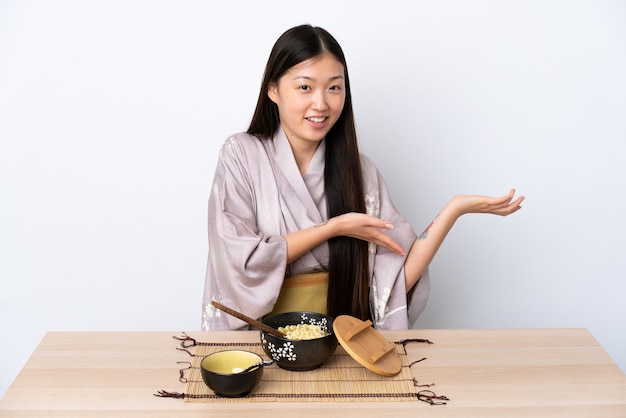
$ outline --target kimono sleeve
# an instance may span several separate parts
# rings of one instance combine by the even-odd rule
[[[284,277],[286,266],[286,242],[280,232],[279,214],[276,214],[277,222],[273,231],[259,231],[257,227],[258,210],[268,210],[259,199],[259,179],[264,179],[263,187],[270,190],[266,194],[272,195],[272,172],[259,173],[266,167],[267,156],[262,146],[256,145],[257,139],[230,137],[222,148],[214,177],[209,203],[208,225],[209,253],[203,302],[203,313],[202,328],[206,330],[217,329],[243,329],[247,325],[238,319],[215,309],[210,302],[214,300],[254,318],[259,318],[271,311],[278,296]]]
[[[375,326],[381,329],[406,329],[412,327],[417,318],[424,309],[427,303],[430,287],[428,269],[422,276],[414,288],[407,293],[404,268],[405,256],[400,256],[384,248],[370,246],[370,269],[372,276],[370,290],[370,303]],[[398,212],[392,201],[386,182],[372,161],[363,155],[362,160],[366,193],[366,206],[369,214],[389,221],[393,224],[393,229],[387,232],[391,237],[408,252],[415,241],[417,236],[409,222]]]

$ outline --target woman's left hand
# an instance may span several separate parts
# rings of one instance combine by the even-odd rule
[[[446,236],[458,218],[464,214],[475,213],[485,213],[506,216],[520,210],[524,195],[514,199],[515,189],[511,189],[507,195],[500,197],[495,197],[476,195],[458,195],[453,197],[444,207],[438,216],[413,244],[405,261],[405,277],[407,290],[412,288],[417,282],[431,261]]]
[[[453,197],[448,203],[451,207],[459,216],[471,213],[484,213],[505,216],[509,215],[521,209],[521,204],[525,196],[519,196],[514,201],[515,189],[511,189],[507,195],[500,197],[493,197],[477,195],[458,195]]]

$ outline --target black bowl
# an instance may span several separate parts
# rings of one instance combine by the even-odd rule
[[[251,352],[240,350],[225,350],[208,355],[201,361],[201,374],[204,382],[217,395],[227,397],[239,397],[247,395],[260,381],[263,373],[263,367],[260,366],[244,373],[237,372],[263,360],[259,355]]]
[[[324,314],[312,312],[286,312],[264,318],[262,322],[274,328],[290,325],[307,324],[318,325],[324,331],[328,333],[326,336],[309,340],[293,340],[278,337],[261,330],[260,335],[262,346],[266,354],[275,361],[278,366],[286,370],[301,371],[316,369],[332,356],[337,348],[338,342],[333,330],[333,318]]]

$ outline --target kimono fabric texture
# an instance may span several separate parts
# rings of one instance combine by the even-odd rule
[[[327,271],[329,259],[329,248],[327,242],[320,245],[288,265],[286,259],[287,245],[283,235],[316,225],[327,220],[326,198],[324,192],[324,174],[325,140],[321,142],[304,176],[300,173],[286,136],[280,128],[273,138],[262,140],[243,132],[228,138],[221,148],[210,195],[208,217],[209,251],[203,301],[202,330],[226,330],[247,329],[246,323],[220,311],[210,304],[213,300],[255,318],[262,318],[272,311],[286,276]],[[383,329],[406,329],[411,327],[426,305],[430,287],[429,275],[427,270],[407,296],[404,272],[404,257],[370,243],[369,248],[370,294],[370,310],[375,328]],[[392,222],[394,228],[386,232],[408,252],[417,237],[412,227],[396,210],[392,202],[385,182],[372,160],[362,154],[361,159],[367,214]]]

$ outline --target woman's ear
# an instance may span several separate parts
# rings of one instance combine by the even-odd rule
[[[270,83],[268,89],[267,93],[270,100],[277,104],[278,98],[278,87],[276,83]]]

